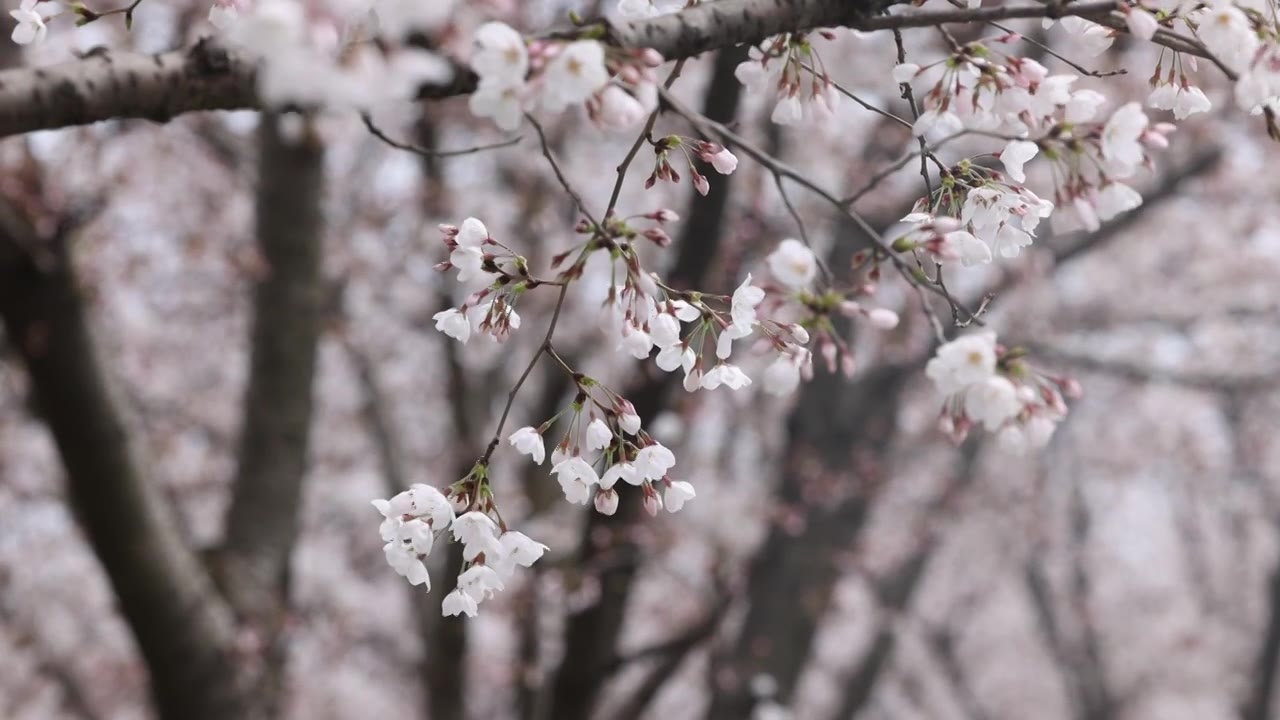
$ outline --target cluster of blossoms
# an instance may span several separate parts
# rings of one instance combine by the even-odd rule
[[[650,50],[633,53],[609,53],[599,41],[587,39],[568,42],[539,40],[529,43],[515,30],[501,22],[488,22],[476,30],[470,65],[479,78],[478,88],[470,97],[469,106],[473,114],[492,119],[500,128],[510,131],[519,127],[524,112],[539,108],[556,113],[572,106],[585,104],[592,119],[603,128],[624,129],[639,123],[657,106],[657,90],[652,71],[662,63],[662,58]]]
[[[976,423],[997,434],[997,441],[1008,451],[1019,453],[1044,446],[1068,410],[1063,396],[1079,397],[1080,387],[1074,380],[1042,374],[1026,363],[1021,352],[1007,349],[997,344],[995,332],[983,332],[964,336],[942,345],[926,366],[926,374],[946,398],[940,421],[943,431],[960,443]]]
[[[517,566],[530,567],[548,548],[519,532],[508,530],[500,518],[496,522],[489,514],[497,512],[488,489],[485,468],[481,463],[468,477],[451,487],[448,496],[430,485],[417,484],[389,499],[376,499],[371,502],[384,518],[380,528],[384,554],[389,565],[414,586],[422,585],[430,592],[431,582],[425,562],[440,536],[450,533],[452,540],[463,544],[464,569],[457,578],[456,587],[442,601],[442,614],[475,616],[479,603],[501,590]]]
[[[266,103],[277,106],[371,108],[387,103],[414,99],[422,85],[448,83],[455,76],[451,63],[440,55],[404,42],[410,35],[436,32],[448,24],[454,8],[453,0],[425,3],[408,0],[323,0],[306,4],[290,0],[215,0],[208,18],[232,42],[259,58],[258,94]],[[366,42],[376,36],[380,43]]]
[[[695,190],[705,196],[709,191],[710,185],[706,176],[699,172],[695,160],[708,164],[717,172],[723,175],[729,175],[737,169],[738,159],[732,152],[721,144],[674,135],[670,135],[651,142],[655,155],[654,169],[646,181],[645,188],[650,188],[660,180],[676,183],[680,182],[680,174],[671,164],[670,155],[677,151],[683,153]]]
[[[965,266],[989,263],[994,257],[1016,258],[1023,247],[1031,246],[1041,220],[1049,217],[1057,207],[1069,207],[1077,224],[1094,231],[1104,222],[1142,205],[1142,196],[1125,182],[1142,167],[1151,166],[1150,150],[1167,148],[1172,124],[1151,122],[1138,103],[1129,103],[1116,110],[1105,123],[1085,121],[1097,110],[1091,105],[1086,113],[1078,106],[1073,110],[1067,95],[1059,96],[1064,115],[1037,140],[1011,139],[997,155],[1004,168],[1002,173],[968,160],[942,170],[941,184],[933,197],[922,199],[904,220],[914,225],[893,243],[895,251],[928,250],[939,261],[958,260]],[[1025,164],[1040,154],[1052,162],[1056,187],[1052,203],[1017,183],[1026,182]]]
[[[1034,60],[999,53],[986,43],[974,42],[965,45],[943,60],[922,66],[914,63],[898,64],[891,73],[896,82],[928,87],[921,100],[923,110],[912,128],[916,135],[940,138],[958,133],[965,129],[1019,137],[1063,123],[1078,123],[1092,120],[1105,100],[1101,94],[1089,89],[1072,89],[1078,76],[1071,74],[1050,74],[1044,66]],[[1020,36],[1010,34],[997,39],[995,45],[1011,42]]]
[[[641,420],[630,402],[592,378],[576,375],[579,391],[569,410],[569,423],[562,438],[551,453],[552,474],[556,477],[568,502],[583,505],[590,503],[602,514],[613,515],[618,508],[619,495],[615,487],[619,481],[641,488],[644,509],[652,516],[664,507],[671,512],[677,512],[696,494],[691,482],[672,479],[668,474],[676,461],[673,453],[641,428]],[[511,446],[540,465],[547,458],[543,436],[563,412],[537,427],[527,426],[517,430],[507,438]]]
[[[811,118],[827,118],[834,113],[840,97],[811,42],[808,33],[788,33],[768,39],[762,46],[752,46],[749,59],[738,66],[735,73],[738,80],[751,91],[762,94],[775,93],[777,100],[771,118],[775,124],[793,125]],[[833,40],[834,36],[829,30],[817,31],[820,37]]]
[[[442,225],[443,242],[450,251],[450,259],[435,266],[438,271],[458,270],[457,280],[467,286],[481,279],[485,286],[470,295],[461,306],[436,313],[433,317],[437,329],[465,345],[474,332],[489,335],[492,339],[501,341],[520,326],[521,320],[515,309],[516,303],[525,292],[545,283],[529,275],[527,261],[491,237],[485,225],[475,217],[468,217],[460,226]]]

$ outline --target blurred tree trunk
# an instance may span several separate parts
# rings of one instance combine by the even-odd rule
[[[830,605],[832,589],[842,573],[837,558],[853,547],[878,487],[887,480],[883,468],[884,454],[894,434],[898,401],[908,371],[893,367],[876,368],[856,382],[815,367],[815,378],[804,386],[798,403],[788,418],[788,445],[784,452],[782,482],[774,498],[779,510],[801,510],[805,519],[800,530],[776,522],[751,564],[747,588],[748,606],[745,619],[728,655],[715,659],[713,700],[706,717],[710,720],[738,720],[749,717],[754,703],[749,681],[758,674],[771,677],[776,684],[778,701],[788,704],[808,656],[818,624]]]
[[[245,393],[237,472],[234,478],[224,543],[217,555],[220,584],[242,623],[253,633],[262,654],[255,690],[256,699],[269,716],[280,714],[287,650],[282,631],[289,611],[289,572],[291,555],[299,533],[301,494],[306,473],[313,402],[312,389],[322,323],[324,288],[320,277],[324,221],[324,148],[307,117],[263,114],[260,126],[256,225],[257,245],[267,268],[254,289],[250,370]],[[296,122],[299,127],[285,128],[287,122]]]
[[[253,711],[234,648],[235,630],[230,614],[217,597],[195,554],[185,546],[155,485],[146,478],[118,400],[109,383],[90,332],[85,301],[74,277],[66,233],[42,239],[22,210],[5,201],[0,204],[0,310],[8,338],[27,368],[39,413],[49,427],[66,472],[69,501],[105,571],[148,668],[157,713],[167,720],[224,720],[259,717]]]
[[[566,619],[564,657],[552,678],[548,720],[587,720],[606,679],[602,671],[617,653],[617,642],[641,555],[631,528],[645,516],[639,492],[623,493],[615,516],[605,516],[589,510],[580,548],[579,568],[600,568],[600,595],[596,602],[574,611]],[[731,175],[714,181],[706,198],[693,203],[676,246],[677,259],[666,280],[673,287],[704,287],[726,227],[725,215],[731,187]],[[745,56],[745,48],[722,51],[716,57],[712,77],[703,102],[705,115],[718,122],[731,123],[736,115],[742,89],[733,72]],[[624,393],[647,426],[666,405],[669,392],[678,384],[678,375],[646,373],[645,378]],[[606,564],[600,562],[606,554],[611,560]]]

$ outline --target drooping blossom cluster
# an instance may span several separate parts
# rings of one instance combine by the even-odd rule
[[[484,466],[478,465],[470,475],[451,487],[447,496],[432,486],[419,483],[389,499],[374,499],[371,504],[384,516],[379,530],[387,563],[414,586],[422,585],[429,592],[431,584],[425,561],[441,538],[463,543],[464,568],[457,578],[456,586],[442,601],[442,614],[475,616],[479,604],[501,590],[517,566],[529,567],[549,549],[520,532],[508,530],[500,518],[496,522],[490,513],[496,513]]]
[[[834,36],[831,31],[824,30],[813,33],[788,33],[771,38],[761,45],[752,47],[749,52],[749,59],[738,66],[735,75],[742,84],[752,92],[777,95],[771,118],[773,122],[783,125],[793,125],[812,118],[819,119],[832,117],[841,97],[822,65],[821,60],[812,43],[812,34],[831,40]]]
[[[731,175],[738,166],[738,159],[730,150],[721,144],[674,135],[670,135],[652,142],[655,157],[654,168],[645,184],[646,190],[660,180],[676,183],[680,181],[680,173],[671,165],[670,155],[677,151],[683,154],[695,189],[702,195],[706,196],[710,189],[709,179],[699,171],[695,160],[711,166],[717,172],[723,175]]]
[[[654,52],[614,53],[596,40],[554,41],[538,40],[528,43],[516,30],[501,22],[488,22],[476,30],[470,65],[479,78],[478,89],[470,96],[469,107],[474,115],[489,118],[502,129],[510,131],[519,127],[524,113],[538,109],[556,113],[576,105],[585,105],[592,119],[600,126],[609,129],[626,129],[642,121],[657,105],[657,90],[652,72],[663,60]]]
[[[457,280],[465,286],[475,285],[478,279],[485,285],[470,295],[460,307],[440,311],[433,316],[437,329],[465,345],[474,333],[485,334],[500,342],[521,326],[521,319],[515,309],[516,303],[525,292],[545,283],[530,276],[527,261],[491,237],[485,225],[478,219],[471,217],[463,221],[460,226],[442,225],[443,243],[450,249],[449,259],[437,265],[436,269],[442,271],[457,270]]]
[[[509,444],[541,466],[547,456],[543,436],[559,418],[568,415],[565,431],[551,453],[551,472],[556,478],[568,502],[583,505],[590,503],[602,514],[613,515],[619,506],[618,482],[639,487],[644,507],[651,516],[663,508],[674,513],[682,509],[686,501],[696,496],[693,485],[687,481],[671,479],[669,472],[676,462],[674,454],[644,431],[633,404],[608,387],[589,377],[575,376],[579,391],[570,408],[537,427],[529,426],[518,429],[508,437]]]
[[[987,431],[997,433],[997,440],[1005,450],[1018,453],[1042,447],[1049,441],[1057,425],[1068,413],[1064,396],[1079,397],[1079,385],[1070,379],[1042,374],[1026,362],[1024,352],[1005,348],[997,343],[995,332],[971,333],[941,345],[926,366],[925,374],[946,398],[940,419],[942,429],[957,442],[963,441],[972,427],[981,424]]]

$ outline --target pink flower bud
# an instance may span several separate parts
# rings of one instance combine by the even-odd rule
[[[673,210],[663,208],[650,213],[645,216],[648,219],[663,223],[679,221],[679,215]]]
[[[695,188],[699,194],[706,196],[709,192],[709,182],[706,177],[699,173],[691,167],[690,171],[692,175],[692,180]]]
[[[645,495],[643,503],[645,511],[652,517],[657,515],[662,508],[663,503],[660,495],[651,489],[651,487],[646,485]]]
[[[883,308],[877,308],[869,311],[867,315],[869,321],[876,327],[885,330],[889,330],[895,328],[899,323],[899,317],[896,312]]]
[[[657,51],[652,49],[646,48],[638,55],[638,59],[647,66],[654,68],[661,66],[665,62],[662,55]]]
[[[852,378],[856,370],[856,366],[854,358],[851,354],[845,353],[841,358],[840,362],[842,374],[847,378]]]
[[[663,248],[668,247],[672,244],[672,240],[668,234],[660,228],[655,227],[644,231],[642,236],[651,241],[659,247]]]
[[[840,301],[839,310],[841,314],[847,317],[855,317],[862,314],[863,310],[859,304],[855,301],[849,300]]]
[[[619,502],[619,496],[617,492],[612,489],[598,491],[594,499],[594,505],[597,511],[603,515],[610,516],[615,514],[617,510]]]

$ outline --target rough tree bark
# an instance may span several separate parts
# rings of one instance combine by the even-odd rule
[[[617,641],[639,562],[639,550],[629,529],[645,516],[638,493],[623,493],[617,513],[612,517],[590,512],[581,540],[579,568],[599,567],[605,554],[613,559],[600,572],[601,593],[597,602],[577,610],[566,619],[565,654],[551,681],[550,718],[557,720],[587,720],[605,679],[601,671],[617,653]],[[703,287],[725,231],[725,216],[732,176],[727,176],[712,184],[707,198],[692,204],[677,245],[677,259],[666,281],[674,287]],[[745,54],[741,48],[719,54],[704,101],[706,115],[720,122],[731,122],[736,115],[742,88],[732,73]],[[665,405],[676,378],[674,374],[651,375],[626,392],[644,423],[649,424]]]
[[[299,507],[307,463],[308,443],[312,412],[312,386],[322,322],[324,288],[320,276],[323,227],[324,150],[304,117],[297,138],[285,138],[279,116],[264,115],[261,122],[256,231],[259,249],[268,267],[254,289],[250,371],[244,398],[241,438],[224,542],[217,555],[220,584],[241,621],[256,634],[264,653],[256,694],[269,714],[276,714],[283,683],[284,648],[279,638],[289,608],[288,587],[289,563],[299,529]]]
[[[66,237],[41,238],[20,209],[6,202],[0,204],[0,309],[7,336],[18,351],[29,374],[40,414],[50,429],[66,471],[68,495],[76,515],[107,574],[150,673],[152,691],[159,717],[174,720],[221,720],[252,717],[233,646],[235,630],[231,616],[218,598],[194,554],[185,546],[154,485],[149,482],[135,452],[130,433],[91,336],[86,304],[74,277]]]

